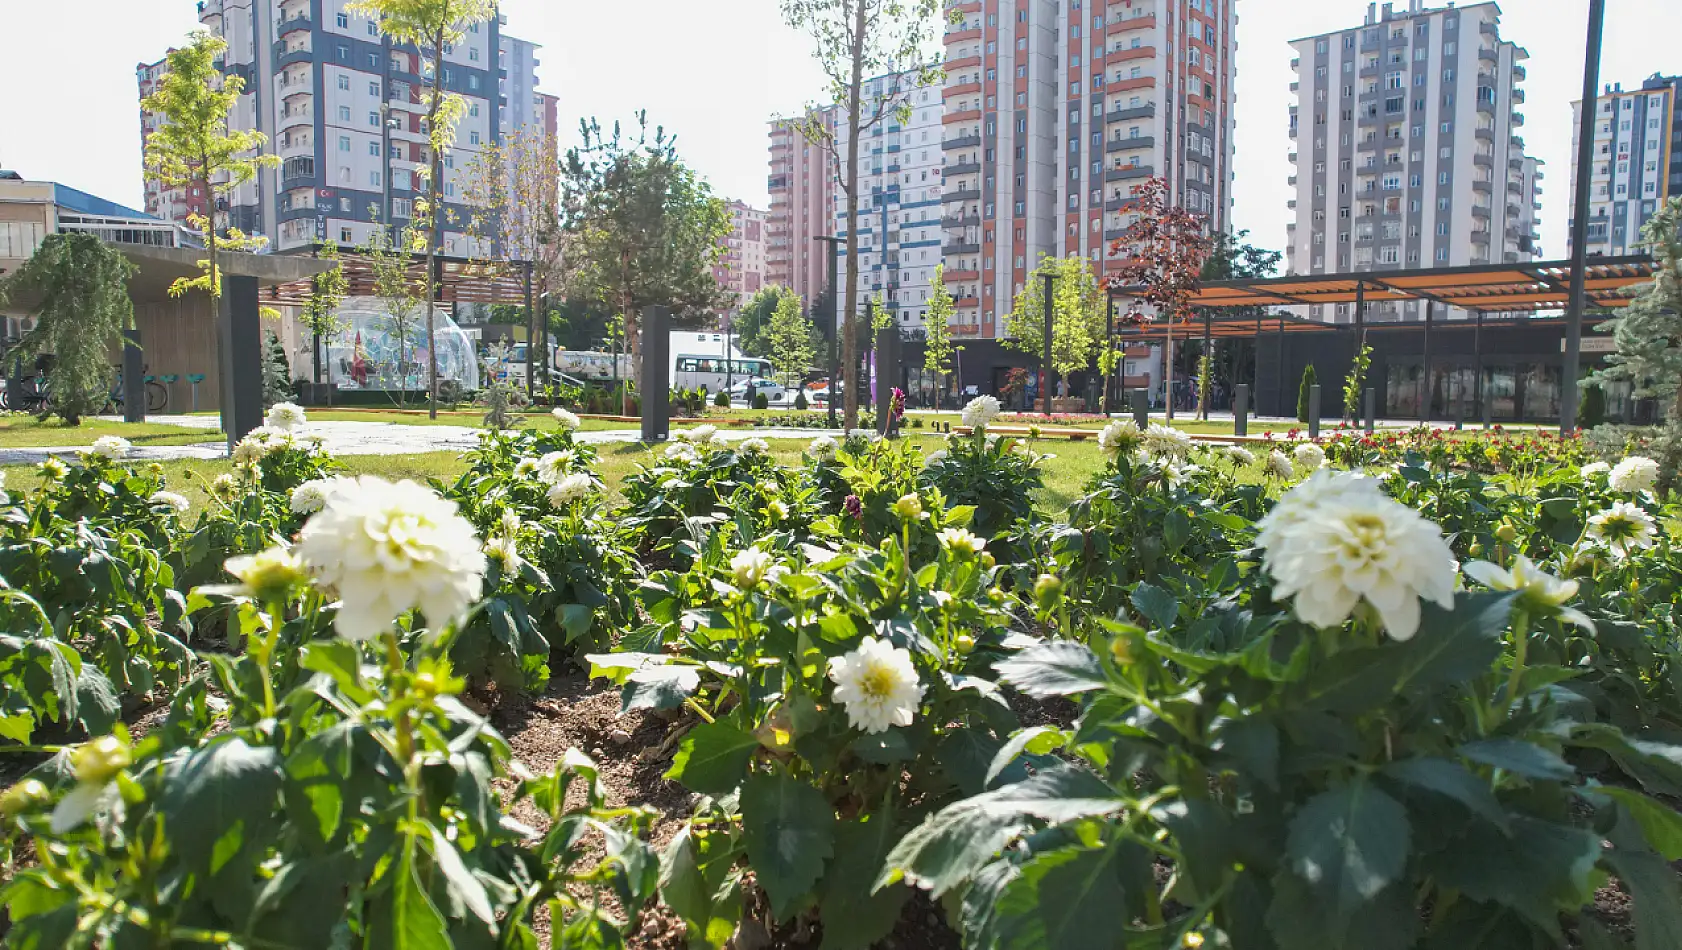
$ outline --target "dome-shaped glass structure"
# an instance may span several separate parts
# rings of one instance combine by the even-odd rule
[[[335,313],[340,330],[324,343],[331,381],[342,390],[382,390],[423,392],[428,389],[428,362],[425,303],[399,302],[373,297],[347,297]],[[479,389],[479,372],[474,343],[445,311],[436,312],[436,330],[438,369],[440,384],[452,383],[467,391]]]

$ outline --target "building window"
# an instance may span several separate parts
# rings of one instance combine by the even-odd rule
[[[336,15],[336,24],[341,29],[348,29],[349,18],[346,13],[340,13]]]
[[[349,136],[341,135],[338,139],[338,150],[342,152],[349,152],[351,149],[351,142]]]
[[[337,85],[340,90],[348,90],[350,86],[349,76],[340,74],[337,78]]]
[[[368,124],[373,127],[379,127],[379,113],[376,111],[370,111],[368,114]]]
[[[377,170],[371,170],[369,173],[369,185],[375,187],[380,187],[383,183],[383,178],[381,172]]]
[[[341,122],[349,122],[351,119],[350,114],[350,110],[348,106],[339,106],[337,110],[338,118]]]
[[[369,141],[369,153],[371,156],[378,157],[380,153],[380,147],[378,141]],[[343,142],[344,141],[348,142],[348,137],[341,137]]]

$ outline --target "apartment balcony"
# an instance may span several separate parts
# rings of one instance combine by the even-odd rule
[[[945,33],[943,42],[947,45],[980,40],[982,35],[981,28],[969,28],[950,30]]]
[[[310,31],[313,25],[311,18],[307,15],[299,15],[282,19],[276,30],[277,37],[283,38],[293,33]]]
[[[1140,76],[1142,77],[1124,79],[1110,82],[1106,88],[1111,93],[1128,91],[1146,88],[1155,88],[1157,84],[1156,76]]]
[[[1524,114],[1516,111],[1511,113],[1511,125],[1514,127],[1522,127],[1525,123],[1525,119]]]
[[[1143,59],[1153,59],[1156,54],[1155,46],[1145,45],[1135,47],[1123,47],[1111,49],[1105,56],[1105,62],[1111,64]]]
[[[1522,214],[1522,209],[1520,205],[1515,203],[1510,203],[1506,205],[1506,213],[1509,219],[1513,219],[1513,223],[1508,224],[1509,230],[1517,229],[1516,219]]]
[[[276,154],[283,159],[296,156],[308,156],[313,157],[315,153],[313,138],[306,136],[295,136],[289,139],[282,137],[276,149]]]
[[[1489,219],[1492,215],[1493,209],[1488,206],[1477,204],[1473,204],[1470,208],[1471,213],[1474,218]]]
[[[1112,138],[1106,143],[1105,151],[1110,153],[1136,149],[1153,149],[1155,145],[1154,136],[1141,135],[1121,138]]]
[[[1508,181],[1507,186],[1507,191],[1512,194],[1518,195],[1522,195],[1523,189],[1521,183],[1514,181]]]
[[[277,93],[283,104],[289,103],[298,96],[308,96],[313,93],[313,82],[310,73],[306,71],[292,74],[283,74],[283,81],[276,83]]]
[[[277,126],[277,131],[283,134],[289,129],[296,127],[308,127],[313,125],[314,117],[313,101],[309,96],[288,101],[287,107],[281,110]]]
[[[1524,167],[1524,158],[1520,156],[1510,156],[1508,162],[1509,169],[1516,171],[1522,171]]]
[[[976,281],[980,279],[980,272],[977,270],[948,270],[944,272],[944,279],[947,284],[963,282]]]
[[[1382,74],[1384,68],[1382,64],[1374,64],[1361,67],[1358,71],[1357,75],[1363,78],[1376,77]]]
[[[1486,168],[1492,168],[1494,164],[1493,156],[1489,154],[1479,153],[1474,154],[1472,161],[1474,165]]]
[[[961,214],[957,215],[946,216],[941,219],[942,228],[960,228],[980,225],[981,219],[978,214],[972,214],[966,215]]]
[[[1491,240],[1491,233],[1486,230],[1473,229],[1471,233],[1471,241],[1475,244],[1488,244]]]
[[[1496,112],[1495,106],[1493,102],[1480,99],[1476,104],[1476,108],[1478,112],[1493,116]]]
[[[1106,169],[1105,180],[1109,182],[1150,178],[1154,173],[1154,167],[1150,165],[1136,165],[1127,167]]]
[[[946,86],[943,90],[943,98],[948,99],[954,96],[963,95],[980,94],[981,86],[979,82],[970,81],[958,83]]]
[[[1106,115],[1106,122],[1119,122],[1154,117],[1156,113],[1156,106],[1154,102],[1137,107],[1123,108],[1112,108]]]
[[[1120,18],[1109,23],[1106,28],[1107,34],[1111,36],[1120,35],[1140,30],[1155,30],[1157,19],[1155,15],[1151,15]]]
[[[975,254],[979,253],[981,248],[979,243],[953,243],[942,246],[942,256],[953,256],[967,254]]]
[[[1480,20],[1478,26],[1479,32],[1493,37],[1498,36],[1497,26],[1492,22],[1485,20]]]
[[[1484,180],[1473,180],[1472,187],[1474,191],[1483,194],[1493,194],[1493,182]]]
[[[1486,47],[1480,47],[1478,53],[1478,58],[1482,61],[1493,63],[1497,63],[1499,59],[1498,53],[1494,49]]]
[[[976,160],[960,162],[945,166],[942,171],[943,177],[970,174],[980,174],[982,165]]]
[[[1526,97],[1524,90],[1522,88],[1514,87],[1511,92],[1511,97],[1513,102],[1519,104],[1525,103]]]
[[[943,204],[947,204],[968,201],[979,201],[981,194],[980,189],[961,189],[943,192],[941,199]]]
[[[1477,128],[1474,132],[1474,136],[1479,140],[1493,143],[1494,139],[1494,132],[1492,128]]]
[[[949,60],[944,63],[944,69],[949,75],[952,71],[972,68],[979,68],[981,64],[981,56],[968,56],[960,58]]]
[[[981,143],[981,136],[977,133],[961,135],[943,140],[941,144],[942,149],[948,151],[966,148],[979,147]]]
[[[1527,69],[1523,65],[1515,63],[1512,68],[1513,72],[1513,78],[1515,83],[1524,81],[1527,77]]]
[[[979,122],[982,113],[978,108],[968,110],[948,110],[942,118],[942,125],[952,125],[970,122]]]
[[[305,42],[292,49],[288,49],[286,41],[276,40],[273,49],[273,59],[272,68],[277,71],[295,63],[313,63],[313,52],[309,43]]]
[[[1104,201],[1104,210],[1107,212],[1122,211],[1133,207],[1137,204],[1137,199],[1132,196],[1113,196]]]
[[[1127,229],[1121,228],[1119,229],[1106,229],[1104,232],[1104,239],[1106,243],[1110,243],[1121,240],[1126,236]]]

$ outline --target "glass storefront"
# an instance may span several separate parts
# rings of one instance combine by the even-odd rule
[[[1404,360],[1387,365],[1385,411],[1391,418],[1418,419],[1422,400],[1428,400],[1430,418],[1441,420],[1465,419],[1473,422],[1483,418],[1479,397],[1488,402],[1493,422],[1557,420],[1560,409],[1561,370],[1557,365],[1528,362],[1489,362],[1483,368],[1481,394],[1474,365],[1468,361],[1446,359],[1433,362],[1430,382],[1427,386],[1422,362]]]

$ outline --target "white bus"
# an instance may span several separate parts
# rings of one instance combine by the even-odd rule
[[[761,358],[743,357],[727,360],[720,354],[679,353],[672,357],[671,385],[677,389],[705,388],[709,393],[716,393],[735,383],[751,378],[771,376],[773,371],[770,361]]]

